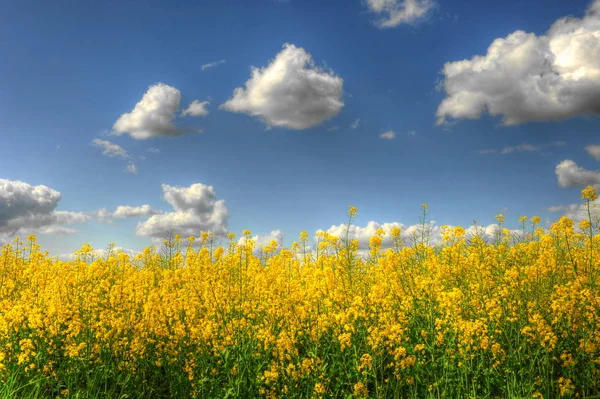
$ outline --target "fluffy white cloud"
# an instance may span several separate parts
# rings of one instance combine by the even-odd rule
[[[4,179],[0,179],[0,227],[6,224],[9,220],[20,217],[41,214],[47,214],[53,211],[56,207],[61,198],[61,194],[57,191],[43,185],[33,186],[21,181],[13,181]]]
[[[530,121],[564,120],[576,116],[590,114],[600,115],[600,30],[600,0],[594,0],[583,18],[564,17],[556,21],[545,35],[539,36],[519,30],[506,37],[495,39],[484,56],[478,55],[469,60],[445,63],[443,70],[444,79],[442,84],[447,96],[439,106],[437,112],[438,124],[445,123],[448,118],[458,118],[478,119],[485,110],[493,116],[502,115],[504,125],[516,125]]]
[[[198,100],[194,100],[182,113],[183,116],[205,116],[209,114],[208,110],[206,108],[210,103],[209,101],[205,101],[201,102]]]
[[[147,91],[131,112],[121,115],[115,123],[113,129],[116,135],[128,134],[135,139],[141,140],[153,137],[166,136],[175,136],[183,133],[183,130],[179,129],[173,124],[173,120],[177,111],[178,112],[181,95],[178,89],[162,83],[158,83],[149,87]]]
[[[102,149],[102,154],[109,157],[120,157],[129,160],[130,156],[127,151],[120,146],[109,141],[97,139],[92,140],[92,145],[98,148]]]
[[[585,147],[586,152],[595,159],[600,161],[600,145],[589,145]]]
[[[591,171],[578,166],[573,160],[564,160],[555,167],[555,174],[557,175],[559,186],[564,188],[573,187],[593,185],[600,185],[600,171]]]
[[[213,187],[197,183],[187,187],[162,185],[163,200],[173,207],[174,212],[153,215],[148,220],[138,223],[136,230],[137,236],[147,236],[155,238],[162,238],[170,231],[183,237],[192,235],[197,236],[203,231],[212,232],[220,236],[226,235],[229,215],[224,200],[217,200],[215,191]]]
[[[83,213],[55,210],[61,198],[61,194],[57,191],[43,185],[33,186],[25,182],[0,179],[0,241],[7,241],[16,236],[25,236],[31,234],[71,234],[77,231],[64,225],[87,222],[91,217]]]
[[[201,68],[204,71],[218,66],[225,63],[227,61],[224,59],[218,61],[205,64],[202,65]]]
[[[390,140],[392,140],[396,138],[396,133],[390,130],[390,131],[385,132],[380,135],[380,138]]]
[[[371,12],[379,14],[380,18],[374,22],[380,28],[391,28],[403,24],[414,24],[426,18],[431,11],[435,8],[436,3],[432,0],[367,0],[366,3]]]
[[[283,49],[266,68],[252,68],[251,77],[246,83],[244,88],[240,87],[235,89],[232,98],[219,107],[234,112],[244,113],[261,118],[270,127],[281,127],[300,130],[309,128],[320,124],[338,114],[344,105],[342,98],[343,80],[332,72],[327,72],[315,66],[312,56],[302,48],[286,43]]]

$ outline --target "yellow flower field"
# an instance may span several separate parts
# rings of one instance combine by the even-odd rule
[[[116,252],[95,260],[91,246],[83,245],[75,260],[63,262],[40,250],[33,236],[3,247],[0,257],[0,397],[51,398],[222,398],[226,397],[311,398],[513,398],[600,397],[600,239],[597,215],[591,206],[597,194],[590,186],[581,193],[588,215],[577,226],[565,216],[547,229],[541,229],[539,216],[520,220],[528,235],[517,241],[506,231],[490,244],[478,236],[466,236],[463,227],[445,228],[442,245],[432,246],[418,238],[410,247],[400,239],[401,230],[379,231],[371,239],[369,256],[358,257],[358,242],[319,233],[319,243],[312,250],[306,233],[289,249],[278,250],[275,243],[258,250],[245,230],[245,245],[237,245],[232,234],[228,245],[218,247],[212,234],[166,241],[162,252],[151,247],[134,257]],[[391,236],[394,247],[381,249],[382,236]],[[358,211],[349,208],[349,225]]]

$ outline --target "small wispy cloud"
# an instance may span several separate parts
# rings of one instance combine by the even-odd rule
[[[600,145],[589,145],[585,147],[586,152],[596,160],[600,161]]]
[[[416,134],[416,131],[411,131],[407,133],[407,136],[412,137],[416,136],[417,132]]]
[[[209,114],[209,112],[206,108],[210,103],[210,101],[204,101],[202,102],[198,100],[194,100],[186,109],[182,111],[181,116],[205,116]]]
[[[147,151],[151,153],[160,153],[160,149],[153,147],[149,147]]]
[[[91,141],[93,146],[102,150],[102,154],[109,157],[119,157],[125,159],[129,159],[131,158],[127,151],[120,146],[109,141],[99,139],[95,139]]]
[[[334,131],[339,130],[339,126],[330,126],[332,127],[328,127],[326,130],[331,132]]]
[[[218,61],[205,64],[204,63],[201,67],[202,71],[208,70],[209,69],[214,68],[220,65],[225,63],[227,61],[224,59]]]
[[[351,128],[354,129],[358,128],[360,125],[361,121],[358,117],[351,125]]]
[[[516,152],[540,152],[543,148],[552,147],[561,147],[566,145],[567,143],[563,141],[556,141],[545,144],[539,145],[532,145],[527,143],[523,143],[516,146],[507,146],[501,149],[485,149],[477,151],[481,154],[498,154],[503,155],[510,154]],[[549,155],[552,153],[544,152],[543,151],[542,155]]]
[[[380,138],[388,140],[392,140],[396,138],[396,134],[394,131],[390,130],[386,132],[385,132],[380,135]]]
[[[126,170],[128,173],[137,174],[137,167],[135,163],[132,162],[127,165]]]

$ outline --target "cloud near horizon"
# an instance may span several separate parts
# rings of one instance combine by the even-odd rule
[[[68,226],[72,224],[87,222],[92,218],[83,212],[58,211],[56,209],[62,197],[61,193],[44,185],[33,186],[25,182],[14,180],[0,179],[0,242],[7,242],[18,235],[22,237],[32,234],[73,234],[78,231]]]
[[[351,225],[349,231],[349,239],[359,241],[359,250],[366,251],[370,249],[369,245],[369,241],[379,228],[383,229],[386,233],[382,241],[382,249],[393,248],[393,243],[391,236],[391,232],[393,228],[401,228],[401,239],[404,245],[412,245],[414,239],[420,240],[422,229],[422,224],[411,225],[407,225],[398,222],[380,223],[373,221],[369,221],[366,226]],[[465,229],[467,238],[480,234],[485,241],[489,243],[493,241],[497,234],[499,226],[496,224],[491,224],[487,226],[471,226]],[[429,244],[433,246],[442,244],[442,239],[443,229],[433,220],[425,224],[425,234],[429,236]],[[325,233],[341,238],[346,236],[347,224],[332,225]],[[523,235],[520,229],[510,230],[512,234],[518,236]],[[317,242],[316,234],[313,241]],[[450,229],[456,226],[447,226]],[[324,231],[318,229],[317,233]]]
[[[162,184],[163,200],[173,207],[173,211],[154,215],[145,221],[137,224],[136,235],[150,237],[157,239],[164,238],[167,233],[172,232],[186,238],[191,235],[198,237],[202,232],[211,232],[218,236],[223,237],[227,234],[227,226],[229,215],[224,200],[217,200],[214,187],[197,183],[185,187]]]

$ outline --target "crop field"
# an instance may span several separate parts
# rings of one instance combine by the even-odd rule
[[[89,245],[82,246],[74,260],[62,261],[41,250],[34,236],[2,247],[0,262],[0,398],[252,398],[517,398],[600,397],[600,239],[597,213],[591,205],[597,197],[592,186],[581,191],[586,216],[579,224],[564,216],[548,228],[540,228],[540,217],[521,218],[524,234],[517,239],[504,228],[501,214],[497,238],[489,241],[460,227],[445,227],[442,245],[430,246],[424,230],[409,244],[400,239],[401,229],[379,230],[370,240],[370,253],[359,257],[357,240],[320,233],[316,245],[303,232],[290,249],[278,249],[275,242],[259,249],[245,230],[241,236],[248,238],[240,244],[232,233],[220,246],[213,234],[166,240],[162,248],[150,247],[134,257],[113,250],[98,259]],[[382,248],[382,237],[391,237],[394,246]],[[350,206],[347,227],[358,212]]]

